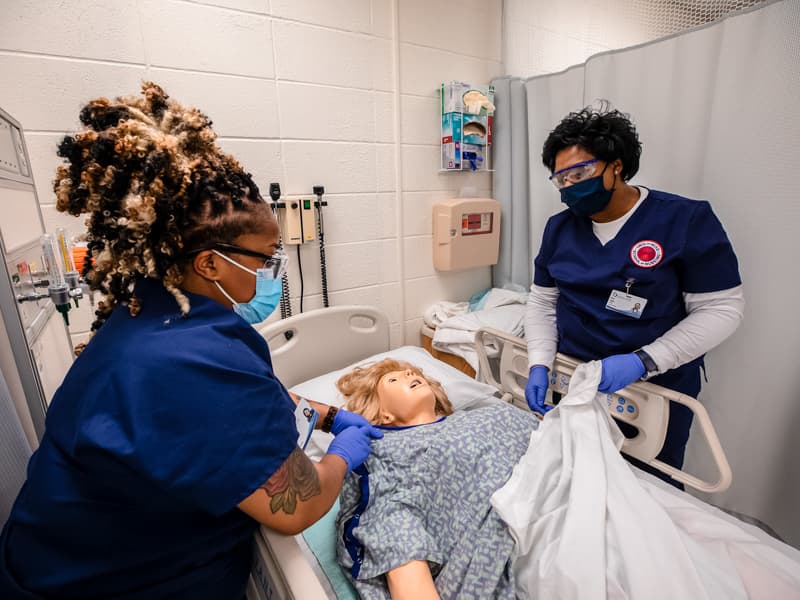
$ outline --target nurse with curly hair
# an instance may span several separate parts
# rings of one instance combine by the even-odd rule
[[[209,119],[200,111],[180,105],[155,84],[144,83],[141,96],[92,100],[79,114],[85,130],[63,139],[57,152],[65,159],[54,182],[58,210],[87,218],[89,260],[83,272],[92,289],[103,294],[93,326],[94,335],[71,368],[49,407],[43,439],[30,461],[27,478],[0,538],[0,596],[5,600],[20,598],[215,599],[243,598],[251,561],[254,535],[259,523],[288,535],[299,532],[323,516],[335,502],[346,474],[367,459],[372,438],[383,436],[361,416],[317,404],[325,429],[336,435],[325,458],[313,464],[298,447],[293,400],[274,374],[267,344],[251,325],[265,320],[279,301],[286,258],[280,247],[278,224],[248,172],[217,147]]]

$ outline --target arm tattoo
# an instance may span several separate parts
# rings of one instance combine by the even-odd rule
[[[261,487],[270,498],[270,508],[273,514],[281,510],[288,514],[293,514],[296,510],[298,499],[302,502],[322,493],[319,478],[315,466],[298,446],[272,476]]]

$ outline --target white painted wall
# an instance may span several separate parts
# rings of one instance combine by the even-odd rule
[[[463,300],[490,284],[489,268],[442,274],[433,271],[431,252],[431,203],[455,195],[464,186],[489,195],[491,174],[439,174],[438,85],[454,79],[486,84],[501,73],[502,0],[449,0],[64,0],[54,3],[21,0],[6,3],[0,12],[0,105],[24,125],[39,197],[49,231],[63,225],[76,233],[84,227],[78,219],[56,212],[51,184],[56,165],[55,145],[62,135],[78,128],[77,112],[88,99],[98,96],[137,93],[140,80],[153,79],[180,102],[201,107],[213,120],[223,148],[236,156],[252,173],[265,195],[271,181],[279,181],[285,196],[311,195],[313,184],[324,184],[329,204],[325,216],[330,304],[362,303],[378,305],[390,315],[392,344],[417,343],[423,309],[440,299]],[[318,248],[315,244],[302,247],[306,310],[321,306]],[[84,338],[92,317],[87,310],[71,312],[76,342]],[[294,310],[298,310],[299,281],[296,260],[290,272]]]

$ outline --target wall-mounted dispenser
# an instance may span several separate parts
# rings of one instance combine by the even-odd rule
[[[436,269],[442,271],[458,270],[496,264],[499,256],[499,245],[501,206],[497,200],[486,198],[457,198],[433,204],[433,262]]]
[[[486,171],[491,170],[491,153],[494,106],[494,86],[478,86],[456,81],[440,85],[441,112],[441,171]]]

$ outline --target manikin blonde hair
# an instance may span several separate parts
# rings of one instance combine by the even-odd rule
[[[434,380],[424,375],[421,369],[409,363],[392,359],[385,359],[364,367],[357,367],[343,376],[337,381],[336,385],[341,394],[346,398],[345,407],[349,411],[362,415],[372,424],[381,424],[380,413],[380,404],[378,394],[378,385],[383,376],[391,372],[409,370],[425,380],[433,392],[435,400],[435,413],[442,416],[453,414],[453,408],[441,384]]]

